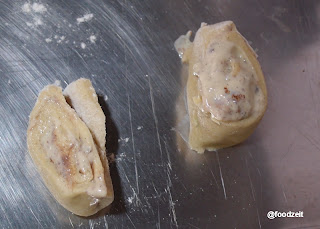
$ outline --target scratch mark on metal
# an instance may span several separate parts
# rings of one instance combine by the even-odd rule
[[[135,148],[135,144],[133,130],[132,120],[131,109],[131,103],[129,94],[127,95],[128,99],[128,103],[129,115],[130,126],[131,132],[132,144],[134,157],[135,169],[136,182],[137,190],[137,194],[139,194],[139,179],[137,167],[136,152]]]
[[[262,197],[262,186],[261,177],[261,173],[259,169],[256,165],[256,161],[251,153],[251,152],[248,148],[248,151],[247,151],[251,158],[254,163],[253,164],[258,173],[259,177],[260,189],[260,196],[258,197],[258,195],[256,191],[252,185],[252,182],[251,177],[249,173],[249,170],[248,172],[248,174],[250,181],[252,194],[254,201],[256,196],[256,198],[258,198],[260,197],[260,201]],[[248,170],[248,163],[246,159],[246,163],[247,169]]]
[[[125,171],[126,170],[123,170],[125,177],[128,183],[129,185],[130,183],[130,181]]]
[[[158,197],[159,195],[159,193],[155,186],[154,182],[152,182],[153,187],[157,195]]]
[[[224,180],[222,174],[221,167],[219,159],[218,151],[214,151],[216,152],[216,155],[218,163],[220,174],[221,181],[224,193],[225,199],[226,200],[227,200],[226,189],[225,191]]]
[[[269,44],[269,40],[265,37],[263,32],[259,34],[261,35],[260,36],[266,44]]]
[[[134,199],[134,203],[137,207],[140,203],[141,205],[141,201],[138,196],[135,190],[130,183],[130,181],[124,169],[121,169],[121,171],[124,175],[133,193],[133,196],[128,198],[129,203],[130,202],[133,202]]]
[[[161,162],[162,160],[162,155],[163,153],[161,144],[160,139],[160,137],[158,125],[158,121],[155,110],[155,107],[152,87],[150,80],[150,77],[148,77],[149,90],[151,102],[153,115],[154,120],[157,134],[157,138],[160,152],[161,158]]]
[[[135,229],[136,227],[131,219],[127,213],[126,214],[126,215],[133,226]]]
[[[316,106],[317,108],[316,103],[314,97],[313,89],[311,84],[311,80],[309,76],[308,79],[308,81],[310,90],[309,90],[311,94],[312,101],[313,105],[313,108],[315,108],[315,113],[316,111]]]
[[[167,189],[164,189],[164,191],[159,193],[160,194],[154,195],[153,194],[150,196],[146,196],[145,199],[158,199],[163,197],[161,196],[163,196],[167,193]]]
[[[187,224],[194,228],[200,229],[200,228],[190,223]]]
[[[292,148],[296,142],[295,138],[293,138],[293,139],[290,143],[287,149],[287,150],[283,155],[281,159],[282,162],[288,155],[288,154],[292,152]]]
[[[261,225],[259,213],[257,208],[256,210],[257,212],[257,216],[260,229],[261,229]]]
[[[218,188],[219,188],[219,186],[215,176],[213,172],[209,166],[209,169],[213,177]],[[206,163],[209,164],[206,158],[205,159]]]
[[[248,153],[253,160],[254,162],[254,159],[252,155],[250,150],[248,150]]]
[[[150,198],[147,198],[145,195],[144,199],[146,204],[152,212],[154,216],[154,214],[153,207],[151,205],[149,201]]]
[[[131,184],[130,186],[132,189],[133,193],[133,197],[135,205],[137,206],[142,203],[141,202],[141,201],[138,196],[134,189],[135,188],[132,188]]]
[[[280,29],[281,30],[284,32],[288,33],[291,32],[291,31],[290,27],[289,27],[286,25],[273,14],[270,18],[270,15],[268,18],[272,20]]]
[[[110,64],[110,63],[104,60],[99,60],[102,62],[108,65]]]
[[[168,162],[168,166],[171,171],[172,169],[172,165],[169,152],[168,148],[167,141],[164,140],[166,153],[167,153]]]
[[[83,57],[81,55],[76,49],[72,48],[71,48],[80,58],[83,62],[86,68],[89,69],[87,64]]]
[[[42,226],[41,222],[39,220],[34,213],[30,207],[29,208],[29,209],[36,220],[37,220],[38,224]]]
[[[219,188],[219,186],[213,172],[209,167],[209,169],[213,177],[218,188]]]
[[[159,202],[158,203],[158,217],[157,228],[160,229],[161,227],[160,215]]]
[[[287,198],[285,193],[283,189],[283,194],[286,202],[287,202]]]
[[[180,182],[182,186],[185,190],[186,192],[187,190],[187,189],[183,182]]]
[[[94,229],[94,224],[91,219],[90,221],[89,219],[89,223],[90,229]]]
[[[170,209],[172,213],[173,221],[176,227],[178,228],[177,218],[176,216],[175,205],[173,201],[170,187],[172,185],[170,175],[170,171],[171,170],[167,169],[167,178],[168,176],[167,190],[169,194],[169,203]]]
[[[313,142],[314,140],[308,136],[308,137],[297,128],[295,128],[300,134],[314,146],[320,151],[320,147],[317,145],[318,144]]]
[[[287,204],[287,198],[282,184],[282,190],[284,198]]]
[[[74,226],[69,216],[70,225],[71,223],[72,228],[74,228]]]
[[[106,216],[104,216],[104,220],[105,228],[108,229],[108,224],[106,218]]]
[[[1,208],[2,213],[0,214],[4,215],[7,220],[7,221],[11,227],[12,229],[13,227],[11,221],[9,219],[8,214],[6,214],[5,210],[4,212],[4,208],[2,205]]]
[[[247,158],[245,158],[247,171],[250,183],[251,190],[253,198],[254,202],[255,200],[255,192],[252,182],[248,166]]]
[[[258,167],[256,167],[257,171],[259,175],[260,190],[260,201],[262,198],[262,182],[261,179],[262,181],[261,174],[261,173]]]

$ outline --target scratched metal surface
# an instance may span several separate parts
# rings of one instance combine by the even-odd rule
[[[0,5],[0,130],[0,227],[8,228],[207,228],[318,228],[320,224],[319,176],[320,172],[320,134],[319,123],[320,103],[319,52],[320,48],[319,33],[320,1],[200,1],[156,1],[97,1],[83,0],[54,1],[42,0],[48,11],[41,13],[26,13],[21,10],[24,1],[1,0]],[[269,90],[269,106],[264,118],[254,134],[244,143],[235,147],[199,155],[189,150],[183,139],[186,128],[185,118],[184,93],[186,72],[173,48],[174,40],[189,29],[196,31],[201,22],[215,23],[227,19],[235,22],[239,30],[252,44],[253,48],[257,50]],[[115,200],[109,213],[99,215],[89,218],[81,218],[66,211],[53,198],[43,184],[27,152],[26,139],[28,116],[34,106],[38,92],[46,85],[60,79],[62,86],[80,77],[90,78],[100,97],[101,104],[108,118],[108,131],[107,148],[115,157],[115,162],[111,164],[111,174],[115,191]],[[288,211],[304,211],[304,218],[268,220],[266,215],[269,210]],[[87,13],[93,13],[93,20],[79,24],[75,20]],[[92,44],[88,39],[93,33],[98,39]],[[81,41],[86,44],[85,50],[81,48]]]

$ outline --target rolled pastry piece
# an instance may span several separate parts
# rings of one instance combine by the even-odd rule
[[[106,151],[105,147],[106,143],[106,118],[98,102],[98,98],[96,93],[89,79],[81,78],[69,84],[64,90],[63,93],[66,99],[70,106],[74,109],[81,119],[87,126],[91,133],[98,150],[105,173],[104,176],[106,182],[107,190],[109,190],[109,194],[113,196],[113,188],[109,170],[108,160],[106,156]]]
[[[213,25],[209,25],[202,23],[201,27],[197,32],[193,43],[186,42],[186,38],[190,38],[190,32],[186,35],[181,36],[177,41],[175,45],[183,61],[189,63],[189,74],[187,84],[187,102],[190,121],[189,144],[190,148],[202,154],[206,150],[214,150],[235,145],[242,142],[251,135],[266,111],[267,105],[267,90],[263,74],[255,53],[243,36],[238,32],[234,23],[230,21],[225,21]]]
[[[54,85],[49,85],[42,90],[39,95],[36,103],[30,115],[27,137],[28,149],[33,160],[46,185],[52,194],[60,204],[68,210],[80,216],[87,216],[92,215],[110,204],[113,200],[113,192],[110,178],[106,178],[103,158],[101,158],[90,131],[84,122],[80,119],[75,110],[70,107],[62,93],[62,89]]]

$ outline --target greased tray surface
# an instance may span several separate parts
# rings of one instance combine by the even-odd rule
[[[32,1],[13,1],[5,0],[0,2],[0,163],[0,228],[7,228],[232,228],[277,228],[316,227],[320,225],[319,175],[320,171],[320,125],[319,30],[320,2],[316,1],[181,1],[75,1],[43,1],[34,6]],[[199,155],[189,150],[185,141],[187,134],[187,119],[185,107],[185,92],[186,68],[182,66],[173,46],[175,39],[189,30],[196,31],[201,22],[215,23],[224,20],[233,20],[239,30],[248,40],[257,53],[264,72],[269,93],[269,103],[267,112],[254,134],[245,142],[239,146]],[[111,172],[115,193],[115,200],[109,212],[88,218],[81,218],[65,210],[55,201],[42,182],[27,151],[26,136],[29,115],[34,105],[39,91],[46,85],[60,80],[63,87],[80,77],[90,78],[99,96],[99,100],[107,117],[107,148],[112,159]],[[267,219],[267,212],[272,211],[303,211],[303,218],[285,218]],[[25,3],[30,4],[30,8],[22,8]]]

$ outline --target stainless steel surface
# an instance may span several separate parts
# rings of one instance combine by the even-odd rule
[[[21,7],[26,1],[1,0],[0,5],[0,130],[0,226],[7,228],[185,228],[320,228],[319,176],[320,172],[320,123],[319,31],[320,1],[213,1],[169,1],[133,1],[119,0],[101,2],[88,0],[42,1],[48,11],[42,13],[21,11]],[[224,20],[233,20],[242,34],[249,40],[257,51],[265,75],[269,93],[269,106],[264,118],[254,134],[244,143],[235,147],[199,155],[189,150],[182,137],[186,127],[183,102],[186,72],[173,48],[173,43],[176,38],[190,29],[195,32],[202,22],[215,23]],[[61,207],[50,194],[42,182],[27,152],[26,133],[29,115],[35,103],[37,94],[46,85],[60,79],[63,86],[80,77],[90,78],[100,97],[101,104],[108,118],[108,151],[115,154],[115,161],[111,165],[111,174],[115,190],[115,200],[109,212],[88,218],[82,218],[72,214]],[[277,218],[271,221],[265,216],[269,210],[286,211],[304,211],[304,218]],[[93,20],[78,24],[75,19],[92,12]],[[94,44],[87,39],[94,34],[98,38]],[[40,18],[42,25],[35,25]],[[87,45],[81,49],[81,42]]]

